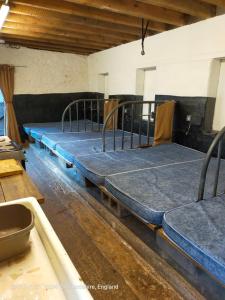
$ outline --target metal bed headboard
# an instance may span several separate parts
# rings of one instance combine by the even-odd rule
[[[72,122],[72,108],[75,107],[75,119],[77,122],[76,128],[76,132],[80,132],[80,127],[79,120],[80,122],[79,106],[81,105],[83,109],[84,130],[85,131],[87,131],[87,123],[86,121],[88,108],[90,111],[91,131],[96,130],[96,126],[94,129],[94,123],[97,123],[97,131],[100,131],[100,104],[102,103],[104,104],[105,99],[79,99],[70,103],[65,109],[62,115],[62,121],[61,119],[62,125],[62,130],[64,133],[65,129],[65,119],[68,112],[69,118],[69,131],[73,133]],[[97,114],[97,122],[93,121],[93,114],[94,110]],[[86,107],[88,103],[90,103],[90,107]]]
[[[203,200],[204,196],[207,172],[213,153],[216,147],[218,146],[217,157],[217,166],[216,170],[215,179],[213,190],[213,197],[216,197],[217,195],[218,184],[220,171],[221,162],[222,150],[223,142],[225,135],[225,126],[217,135],[214,139],[207,153],[202,169],[201,173],[200,182],[197,201],[199,201]]]
[[[122,121],[121,128],[122,132],[121,141],[121,145],[122,151],[124,148],[124,144],[125,132],[124,128],[125,124],[125,112],[127,107],[131,107],[130,134],[130,148],[133,149],[134,126],[134,115],[135,109],[134,111],[135,106],[141,106],[141,114],[138,115],[138,120],[139,124],[138,133],[139,138],[138,147],[145,146],[150,146],[150,124],[155,124],[155,117],[156,107],[166,102],[167,101],[138,101],[127,101],[120,104],[113,109],[108,115],[105,120],[102,132],[102,142],[103,152],[107,151],[106,150],[106,132],[108,123],[112,120],[113,126],[113,150],[116,151],[116,125],[115,118],[117,112],[122,108]],[[147,117],[147,144],[144,145],[141,143],[142,139],[142,127],[143,117]],[[143,110],[144,105],[148,106],[148,114],[143,114]]]

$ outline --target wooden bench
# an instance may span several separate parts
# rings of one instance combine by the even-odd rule
[[[17,199],[29,197],[35,197],[40,204],[44,203],[44,199],[43,195],[39,192],[37,188],[30,178],[26,172],[27,171],[24,171],[20,174],[14,175],[0,178],[0,202],[4,202],[11,201]]]

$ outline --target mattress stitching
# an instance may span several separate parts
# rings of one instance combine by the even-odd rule
[[[108,176],[106,179],[106,181],[110,183],[112,187],[116,189],[122,194],[131,199],[131,201],[133,201],[148,209],[149,207],[147,205],[137,201],[136,199],[132,198],[132,196],[125,192],[115,186],[114,185],[110,179],[109,177],[121,174],[125,174],[126,172],[122,173],[118,173],[113,175]],[[148,168],[146,169],[155,169],[171,165],[175,165],[173,164],[168,164],[170,165],[165,165],[156,167]],[[165,211],[158,211],[154,209],[150,209],[153,211],[157,213],[161,213],[165,214]],[[201,159],[197,160],[190,161],[188,162],[193,162],[203,160]],[[186,162],[183,162],[179,163],[175,163],[176,165],[179,164],[183,164]],[[175,208],[174,209],[181,207],[179,206]],[[189,203],[187,203],[187,205],[191,203],[193,203],[191,202]],[[133,171],[129,171],[129,173],[131,172]],[[172,210],[171,208],[170,210]]]
[[[174,232],[180,236],[182,236],[184,239],[185,240],[189,243],[193,245],[194,243],[194,246],[199,250],[197,251],[203,252],[203,247],[202,249],[197,245],[196,245],[195,241],[193,244],[190,239],[186,237],[186,235],[184,236],[179,233],[173,226],[168,224],[166,220],[166,214],[164,214],[164,220],[166,223],[166,225],[170,227]],[[216,261],[215,258],[211,257],[209,253],[208,252],[207,250],[206,253],[203,253],[208,257],[209,257],[215,262],[220,265],[220,266],[225,267],[225,264],[223,264],[219,261]],[[178,207],[174,209],[178,209],[181,207]],[[188,205],[192,204],[190,203],[188,204],[186,205]],[[184,248],[179,247],[182,249]],[[170,213],[172,211],[171,209]],[[189,255],[190,257],[192,256],[190,255]]]
[[[167,164],[162,165],[158,166],[144,168],[136,170],[116,173],[114,174],[108,175],[108,177],[118,175],[137,172],[144,170],[152,169],[156,169],[160,168],[174,165],[178,165],[188,163],[199,161],[201,161],[205,159],[206,158],[202,158],[200,159],[193,160],[187,161],[183,161]]]

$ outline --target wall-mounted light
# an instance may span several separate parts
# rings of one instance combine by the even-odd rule
[[[6,19],[8,15],[9,11],[8,0],[6,0],[4,4],[3,3],[0,9],[0,30],[1,30]]]

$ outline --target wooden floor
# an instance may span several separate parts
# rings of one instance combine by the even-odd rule
[[[143,243],[118,219],[111,214],[100,204],[94,199],[88,190],[74,180],[75,172],[71,169],[67,169],[60,165],[56,158],[52,157],[42,149],[38,149],[37,145],[31,145],[27,150],[27,171],[45,198],[45,203],[42,207],[65,248],[85,283],[90,287],[90,291],[94,299],[130,299],[201,299],[201,296],[195,291],[170,267],[166,264],[150,249]],[[115,288],[106,290],[101,288],[108,287],[115,285]],[[131,247],[130,241],[135,245],[138,251]],[[95,193],[94,189],[91,193]]]

